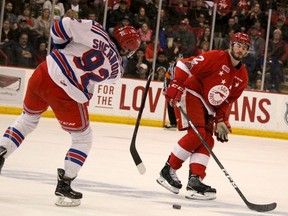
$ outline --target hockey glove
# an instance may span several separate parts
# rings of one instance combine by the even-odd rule
[[[183,93],[184,89],[183,85],[182,85],[176,81],[178,80],[172,80],[168,88],[167,88],[165,96],[167,101],[169,102],[172,107],[176,106],[176,103],[180,101]]]
[[[217,138],[217,140],[223,143],[224,142],[228,142],[228,135],[229,131],[230,133],[232,132],[231,127],[228,121],[225,121],[222,119],[218,121],[216,119],[215,135]]]

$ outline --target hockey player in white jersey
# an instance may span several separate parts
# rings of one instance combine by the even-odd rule
[[[42,113],[50,106],[62,128],[71,134],[72,144],[65,157],[64,168],[58,168],[58,183],[54,194],[59,197],[55,205],[62,206],[75,206],[79,205],[83,194],[73,190],[70,185],[72,181],[76,178],[87,157],[92,144],[92,131],[89,124],[88,104],[93,95],[94,85],[98,83],[112,83],[118,80],[123,74],[122,60],[120,56],[117,48],[133,52],[138,49],[141,41],[139,35],[133,27],[129,26],[118,29],[113,38],[109,36],[99,23],[89,20],[81,20],[64,18],[58,22],[55,22],[51,30],[51,34],[54,45],[54,49],[42,64],[38,66],[29,80],[23,106],[23,112],[12,125],[8,127],[0,141],[0,172],[6,159],[21,145],[26,136],[36,128]]]

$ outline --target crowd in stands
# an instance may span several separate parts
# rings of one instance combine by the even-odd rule
[[[217,49],[228,50],[231,36],[237,32],[243,32],[249,34],[251,41],[250,50],[244,61],[248,69],[250,82],[248,88],[257,89],[259,81],[262,77],[266,36],[269,35],[269,40],[267,54],[266,79],[266,88],[271,91],[279,92],[280,84],[283,80],[283,68],[287,67],[288,49],[288,19],[287,0],[216,0],[212,1],[196,0],[163,0],[160,15],[160,26],[159,37],[156,45],[155,32],[157,21],[159,0],[108,0],[108,8],[105,28],[111,36],[116,29],[126,25],[131,25],[135,27],[141,38],[142,44],[132,57],[124,60],[125,73],[123,77],[145,79],[152,68],[153,59],[156,58],[155,79],[162,81],[170,65],[175,63],[176,58],[180,55],[187,57],[204,53],[210,50],[212,20],[213,16],[213,4],[218,3],[212,48]],[[54,10],[52,10],[52,0],[7,0],[5,6],[2,32],[0,46],[0,65],[34,68],[45,59],[47,52],[49,33],[51,22],[51,13],[54,12],[53,19],[58,20],[66,16],[73,18],[88,19],[95,20],[103,24],[105,2],[101,0],[56,0]],[[268,8],[272,8],[271,25],[270,32],[267,32]],[[157,45],[157,56],[154,56],[154,49]]]

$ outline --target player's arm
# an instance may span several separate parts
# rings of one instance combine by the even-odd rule
[[[248,78],[247,77],[243,77],[243,81],[238,87],[233,89],[230,96],[229,97],[226,101],[217,108],[215,118],[216,127],[215,128],[215,135],[218,141],[223,142],[227,142],[228,140],[228,135],[229,131],[231,134],[232,130],[229,121],[229,115],[230,113],[228,111],[234,102],[240,97],[244,90],[248,82]]]
[[[189,58],[187,59],[185,59],[178,61],[174,69],[174,77],[171,81],[166,91],[165,95],[166,99],[170,104],[171,106],[175,106],[177,102],[179,102],[184,91],[185,87],[184,88],[184,83],[191,75],[191,73],[189,69],[185,64],[185,61],[189,61],[191,59]]]
[[[72,42],[82,44],[93,49],[93,41],[96,37],[95,36],[101,35],[101,38],[110,46],[115,46],[106,32],[99,23],[96,22],[91,20],[74,19],[68,18],[70,17],[66,17],[61,20],[57,22],[54,23],[51,29],[51,34],[53,41],[53,43],[57,45],[58,46],[64,46],[65,47],[68,43]]]

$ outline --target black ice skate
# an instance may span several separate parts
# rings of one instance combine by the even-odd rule
[[[82,193],[74,191],[71,187],[71,182],[76,178],[71,179],[71,178],[64,177],[65,173],[65,171],[64,170],[59,168],[57,171],[58,171],[58,183],[55,191],[55,195],[58,196],[58,199],[55,204],[58,206],[71,207],[77,206],[80,205],[82,197]]]
[[[176,194],[180,193],[179,192],[179,188],[180,190],[182,187],[181,181],[178,178],[176,174],[176,170],[175,170],[171,168],[169,163],[167,161],[165,165],[163,168],[160,172],[160,176],[156,181],[161,185],[170,191]]]
[[[189,199],[204,200],[211,200],[216,199],[216,189],[202,183],[199,176],[193,175],[191,175],[189,179],[189,180],[187,187],[186,186],[187,194],[185,197]]]
[[[7,152],[6,148],[5,148],[2,146],[0,146],[0,173],[1,175],[1,171],[4,164],[5,160],[4,156]]]

